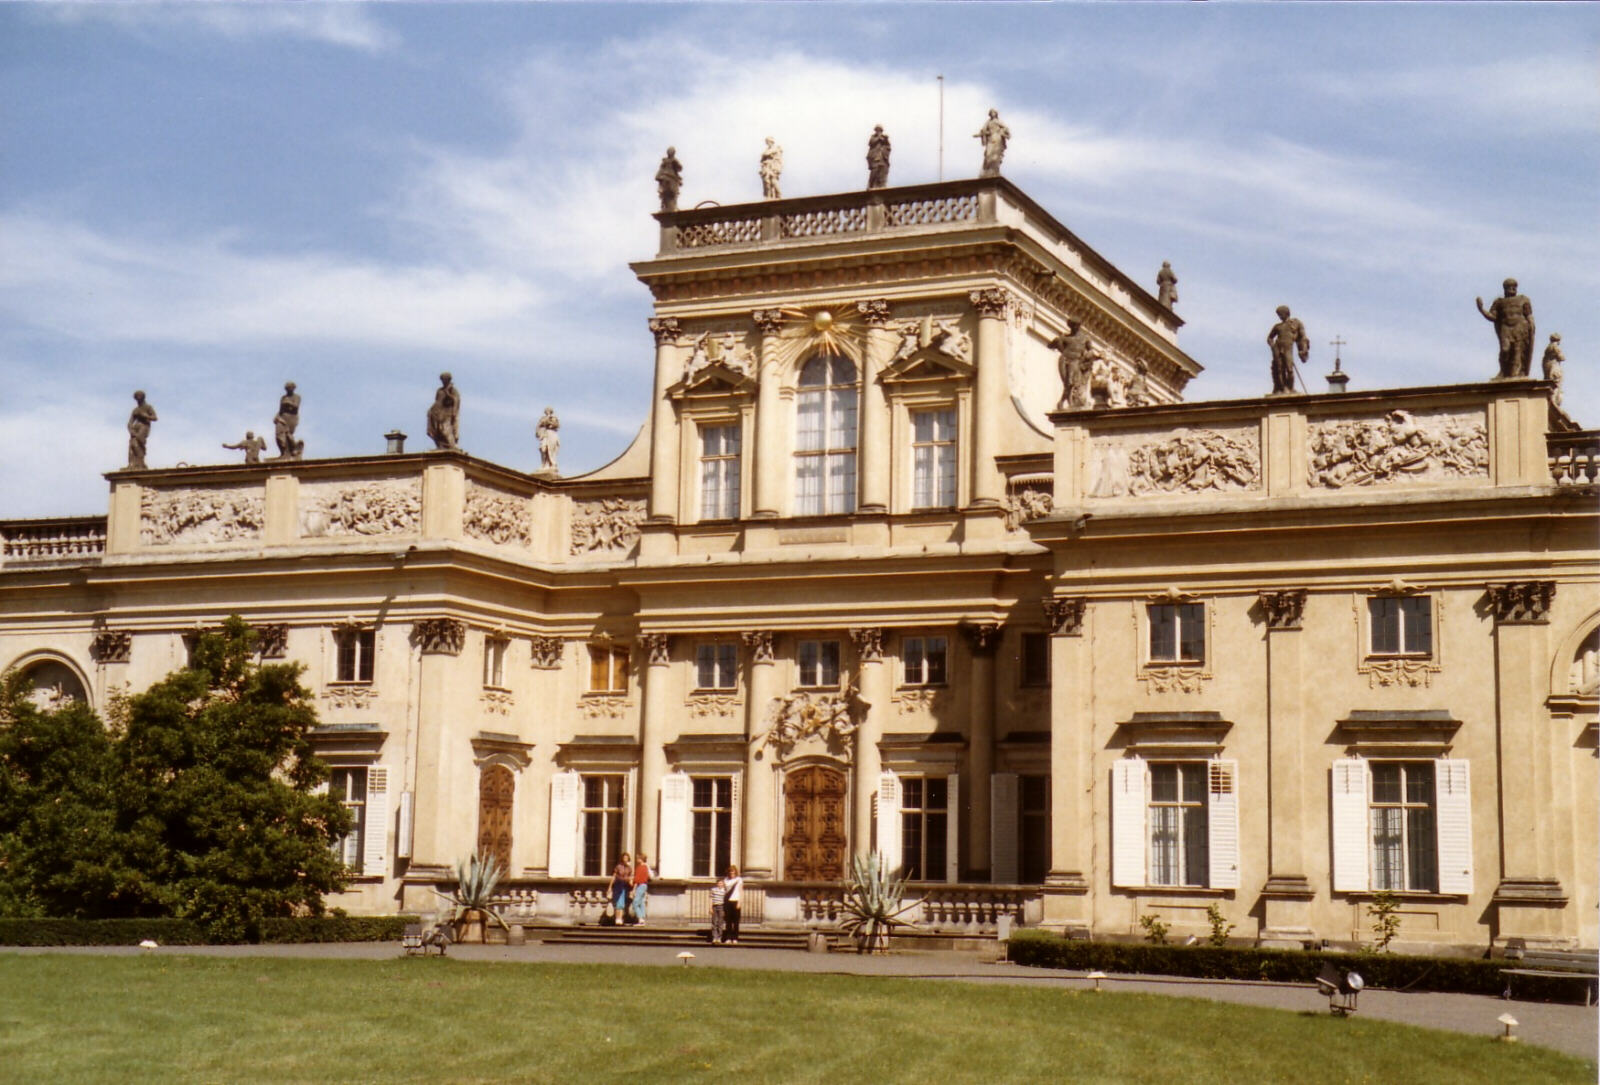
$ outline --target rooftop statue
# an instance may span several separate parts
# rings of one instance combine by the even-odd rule
[[[245,464],[259,464],[261,459],[261,453],[266,447],[266,442],[264,438],[258,437],[251,431],[247,430],[244,438],[237,444],[222,443],[222,448],[227,449],[245,451]]]
[[[1552,333],[1542,356],[1542,372],[1545,380],[1554,382],[1555,386],[1552,396],[1552,402],[1559,407],[1562,401],[1561,385],[1563,377],[1562,367],[1565,360],[1560,345],[1561,337],[1559,333]]]
[[[560,446],[559,427],[559,420],[552,407],[546,407],[536,427],[536,435],[538,442],[541,460],[541,471],[558,473],[558,459]]]
[[[127,467],[131,469],[144,469],[146,465],[147,442],[151,423],[157,420],[156,410],[146,402],[145,391],[139,390],[132,394],[137,404],[130,414],[127,426],[129,437]]]
[[[996,177],[1000,175],[1000,168],[1010,136],[1009,128],[1000,121],[997,109],[990,109],[987,120],[975,136],[981,141],[983,149],[983,161],[979,177]]]
[[[764,198],[775,199],[781,198],[779,181],[783,166],[783,152],[781,147],[777,145],[772,137],[766,137],[765,146],[760,158],[759,172],[763,187]]]
[[[1092,405],[1091,392],[1092,365],[1099,354],[1080,321],[1068,319],[1068,333],[1053,338],[1048,345],[1058,353],[1058,367],[1063,389],[1062,395],[1057,405],[1057,410],[1086,408]]]
[[[655,176],[661,205],[660,209],[665,212],[676,211],[678,197],[681,191],[683,167],[675,155],[675,148],[669,146]]]
[[[453,385],[452,376],[448,371],[440,374],[441,387],[437,389],[434,403],[427,413],[427,434],[435,442],[436,449],[457,449],[459,436],[459,416],[461,401],[459,390]]]
[[[296,439],[295,434],[298,424],[301,398],[296,392],[296,383],[291,381],[284,385],[284,394],[280,399],[278,411],[273,420],[275,437],[280,459],[298,460],[302,457],[304,442]]]
[[[1272,352],[1273,394],[1293,393],[1295,389],[1294,355],[1297,350],[1300,361],[1304,363],[1308,359],[1310,344],[1304,325],[1299,319],[1291,317],[1289,306],[1281,305],[1275,309],[1280,321],[1269,332],[1266,340]]]
[[[1526,377],[1530,374],[1532,345],[1535,337],[1535,328],[1530,299],[1519,294],[1517,280],[1508,277],[1503,284],[1503,297],[1496,298],[1486,310],[1480,297],[1476,299],[1478,309],[1483,316],[1494,324],[1499,344],[1499,379]]]
[[[885,134],[881,125],[875,127],[873,133],[869,138],[866,160],[869,174],[867,186],[869,189],[886,187],[889,176],[891,148],[890,138]]]
[[[1161,269],[1156,278],[1158,290],[1158,299],[1161,305],[1170,309],[1174,307],[1178,300],[1177,284],[1178,280],[1168,261],[1163,261]]]

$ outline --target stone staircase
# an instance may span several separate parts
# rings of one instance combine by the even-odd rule
[[[710,927],[690,924],[671,924],[615,927],[590,924],[575,925],[529,924],[524,926],[527,941],[554,944],[653,947],[681,947],[687,949],[716,949],[709,944]],[[738,948],[807,951],[811,932],[804,930],[779,930],[746,924],[741,926]],[[835,937],[830,933],[824,935],[831,949]]]

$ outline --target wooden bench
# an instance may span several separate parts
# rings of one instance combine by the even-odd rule
[[[1516,963],[1518,967],[1501,969],[1507,985],[1503,993],[1504,1000],[1513,998],[1513,977],[1538,977],[1579,981],[1583,983],[1585,1007],[1590,1006],[1600,985],[1600,952],[1578,950],[1528,949],[1521,939],[1510,939],[1507,944],[1507,959]]]

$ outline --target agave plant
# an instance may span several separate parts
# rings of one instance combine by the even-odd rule
[[[908,878],[895,876],[889,871],[882,855],[876,851],[869,856],[854,856],[843,905],[846,915],[840,926],[857,941],[858,952],[887,952],[890,933],[897,927],[911,927],[913,923],[901,916],[922,903],[922,898],[906,903],[904,899]]]
[[[441,893],[454,907],[453,922],[459,923],[472,912],[482,913],[503,928],[509,927],[491,904],[506,871],[497,857],[480,852],[458,863],[456,885],[453,891]]]

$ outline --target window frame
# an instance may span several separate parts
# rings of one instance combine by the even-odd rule
[[[1430,594],[1411,595],[1372,595],[1367,597],[1366,615],[1367,657],[1371,659],[1399,659],[1430,660],[1434,658],[1437,641],[1436,619],[1437,609]],[[1393,648],[1380,647],[1379,608],[1393,606]],[[1383,636],[1386,642],[1391,635],[1389,620],[1384,619]],[[1425,611],[1421,616],[1407,613],[1419,607]],[[1413,647],[1414,638],[1426,642],[1420,647]]]
[[[933,773],[900,774],[900,876],[912,881],[925,882],[945,882],[948,862],[949,819],[960,812],[951,810],[948,775]],[[942,794],[941,805],[929,805],[935,781]],[[913,792],[921,801],[912,803]]]
[[[738,643],[730,641],[701,641],[696,644],[695,675],[694,692],[730,692],[738,689],[739,656]],[[706,683],[708,661],[710,665],[711,684]]]
[[[744,426],[742,416],[718,417],[696,420],[695,431],[697,498],[698,520],[702,522],[735,521],[741,517],[743,506],[743,475]],[[706,451],[706,442],[711,433],[729,431],[733,434],[733,447],[731,453],[725,446],[715,454]],[[707,509],[708,484],[712,473],[717,473],[715,495],[720,504],[714,509]],[[731,463],[731,479],[728,468]]]
[[[1019,636],[1018,649],[1018,687],[1024,689],[1048,689],[1051,685],[1051,634],[1041,631],[1022,631]],[[1030,645],[1042,645],[1042,664],[1036,662],[1030,666]]]
[[[1146,764],[1149,786],[1146,798],[1146,881],[1149,886],[1168,888],[1210,888],[1210,817],[1209,764],[1202,760],[1148,760]],[[1158,772],[1163,777],[1170,771],[1174,786],[1174,798],[1158,798],[1157,781]],[[1173,811],[1170,850],[1162,847],[1164,817],[1157,814]],[[1172,858],[1164,862],[1161,855],[1167,850]],[[1197,881],[1191,877],[1197,870],[1200,876]]]
[[[919,405],[908,408],[908,424],[910,439],[910,507],[913,512],[950,510],[957,507],[959,499],[959,462],[960,414],[957,404],[952,401],[944,404]],[[948,421],[948,434],[941,438],[936,424],[926,439],[918,434],[919,420]]]
[[[1051,865],[1051,779],[1048,772],[1017,773],[1017,876],[1020,884],[1043,884]]]
[[[861,387],[861,368],[842,354],[819,353],[811,356],[796,374],[792,459],[792,504],[794,516],[832,516],[854,514],[859,504],[859,467]],[[801,447],[809,428],[802,425],[804,414],[812,403],[818,404],[817,448]],[[804,470],[814,463],[816,474],[815,508],[805,483],[808,479]],[[822,382],[808,382],[807,374],[821,366]],[[843,436],[848,428],[848,444],[833,445],[834,434]],[[840,379],[840,367],[849,367],[850,380]],[[848,416],[849,422],[835,421],[841,415]]]
[[[690,823],[690,876],[697,878],[715,878],[737,859],[733,848],[737,833],[736,786],[733,774],[691,774],[689,807]],[[712,793],[710,804],[701,804],[700,784],[710,784]],[[702,857],[702,822],[705,826],[705,849]],[[701,858],[706,861],[702,872]]]
[[[376,630],[369,628],[343,628],[333,630],[335,682],[354,685],[372,685],[375,679]]]
[[[1440,866],[1438,846],[1438,762],[1430,759],[1375,759],[1368,762],[1369,781],[1367,839],[1370,887],[1374,891],[1438,894],[1440,881]],[[1379,811],[1395,813],[1389,832],[1398,831],[1394,843],[1385,848],[1379,844]],[[1380,770],[1396,772],[1397,798],[1379,800]],[[1424,801],[1411,798],[1410,777],[1425,768],[1427,796]],[[1386,849],[1394,861],[1380,861]],[[1400,884],[1392,884],[1397,874]]]
[[[589,657],[588,693],[602,695],[625,695],[628,691],[631,678],[630,665],[630,646],[607,643],[591,643],[587,645]]]
[[[1203,602],[1164,602],[1145,603],[1145,663],[1151,666],[1200,667],[1206,665],[1209,636],[1207,604]],[[1171,624],[1171,655],[1158,654],[1158,630]],[[1198,637],[1199,652],[1192,655],[1186,653]],[[1171,611],[1171,621],[1158,620],[1158,616]]]
[[[483,685],[485,689],[503,690],[507,688],[505,681],[505,658],[511,642],[507,637],[489,635],[484,638],[484,654]]]
[[[841,642],[835,639],[808,638],[797,640],[795,652],[796,688],[824,690],[839,689],[842,670],[842,659]],[[806,657],[809,646],[816,646],[815,673],[808,675]],[[832,669],[831,680],[828,671],[830,664]],[[818,681],[807,681],[808,677]]]
[[[628,848],[627,835],[629,788],[628,774],[624,771],[579,771],[580,792],[577,811],[579,836],[578,875],[588,877],[608,877],[615,860]],[[599,804],[591,802],[591,782],[599,784],[601,791]],[[600,828],[598,841],[593,841],[591,832],[592,818],[596,819]],[[599,845],[594,864],[590,862],[593,843]],[[615,783],[615,795],[610,794],[610,786]],[[615,843],[614,849],[608,855],[608,846]]]
[[[941,688],[948,685],[949,663],[949,638],[941,635],[915,634],[901,637],[901,688]]]
[[[336,799],[344,809],[352,814],[352,829],[329,843],[329,848],[351,875],[359,875],[363,872],[367,835],[367,811],[370,789],[369,765],[337,765],[332,767],[327,786],[329,796]],[[360,799],[352,797],[350,789],[340,783],[344,778],[360,780]]]

